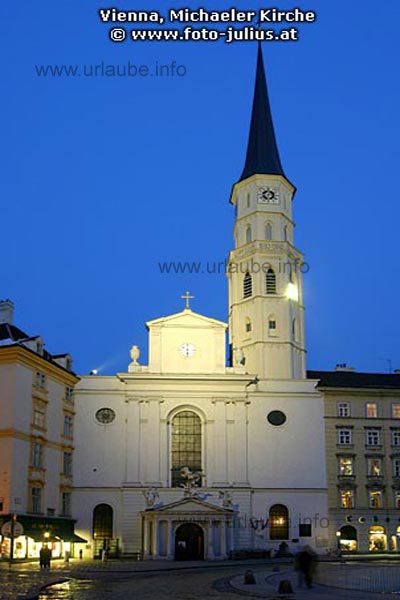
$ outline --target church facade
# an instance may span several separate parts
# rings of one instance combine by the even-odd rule
[[[190,304],[190,294],[184,295],[185,305],[180,312],[148,322],[149,340],[149,365],[140,365],[140,350],[133,345],[127,371],[113,376],[83,376],[75,389],[75,451],[73,513],[78,520],[76,528],[83,539],[92,540],[83,548],[86,556],[100,556],[104,553],[168,559],[223,559],[247,550],[276,551],[284,541],[294,550],[300,543],[311,543],[322,553],[328,548],[327,486],[325,468],[324,403],[316,381],[306,376],[301,264],[304,259],[295,246],[292,205],[295,188],[284,174],[276,143],[268,97],[262,55],[259,48],[248,149],[243,174],[233,187],[230,200],[235,210],[234,247],[229,256],[229,315],[228,324],[194,312]],[[232,357],[226,358],[226,334],[228,330]]]

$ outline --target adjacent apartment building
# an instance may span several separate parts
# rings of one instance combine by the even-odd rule
[[[330,528],[330,540],[336,539],[342,551],[375,552],[400,551],[400,373],[387,374],[359,373],[343,364],[337,366],[334,372],[309,371],[308,376],[319,381],[319,390],[323,392],[325,407],[325,428]]]
[[[74,445],[74,405],[73,388],[79,378],[72,372],[72,357],[68,354],[53,355],[46,351],[41,336],[30,336],[13,324],[14,305],[10,300],[2,300],[0,306],[0,524],[10,520],[14,515],[24,528],[23,535],[16,540],[14,547],[14,558],[24,558],[37,557],[43,543],[52,543],[53,556],[63,556],[78,539],[74,532],[74,522],[71,516],[72,476]],[[1,540],[1,556],[8,556],[10,552],[10,539],[4,536]]]

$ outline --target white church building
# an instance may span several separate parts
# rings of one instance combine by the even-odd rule
[[[306,377],[302,283],[302,254],[295,248],[292,206],[295,189],[282,170],[271,116],[261,50],[259,48],[251,125],[245,166],[239,181],[233,187],[230,200],[235,210],[234,247],[229,256],[229,324],[195,313],[189,293],[184,295],[183,311],[147,322],[149,341],[149,365],[140,365],[140,350],[133,345],[128,371],[111,376],[83,376],[75,388],[74,461],[72,511],[77,521],[75,530],[86,541],[84,556],[100,556],[105,550],[111,555],[136,555],[144,558],[187,559],[223,559],[247,550],[276,551],[284,541],[292,551],[301,543],[310,543],[321,553],[328,548],[323,395],[317,390],[317,381]],[[226,357],[227,330],[232,357]]]

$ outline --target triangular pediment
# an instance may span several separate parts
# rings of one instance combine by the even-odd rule
[[[223,514],[232,514],[233,510],[220,507],[198,499],[192,498],[184,498],[184,499],[168,504],[149,509],[145,512],[159,513],[178,514],[184,513],[187,514],[193,514],[193,515],[201,513],[216,514],[222,515]]]
[[[198,314],[189,309],[185,309],[185,310],[168,316],[155,319],[147,322],[146,324],[147,328],[158,327],[167,327],[198,328],[220,328],[227,329],[227,323]]]

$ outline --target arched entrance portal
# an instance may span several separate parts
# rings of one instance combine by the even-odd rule
[[[184,523],[177,528],[175,535],[175,560],[204,560],[204,534],[202,528],[198,525],[190,523]]]
[[[351,552],[357,551],[358,544],[357,541],[357,530],[352,526],[348,526],[341,527],[340,532],[341,536],[340,537],[340,546],[342,551],[346,551]]]

